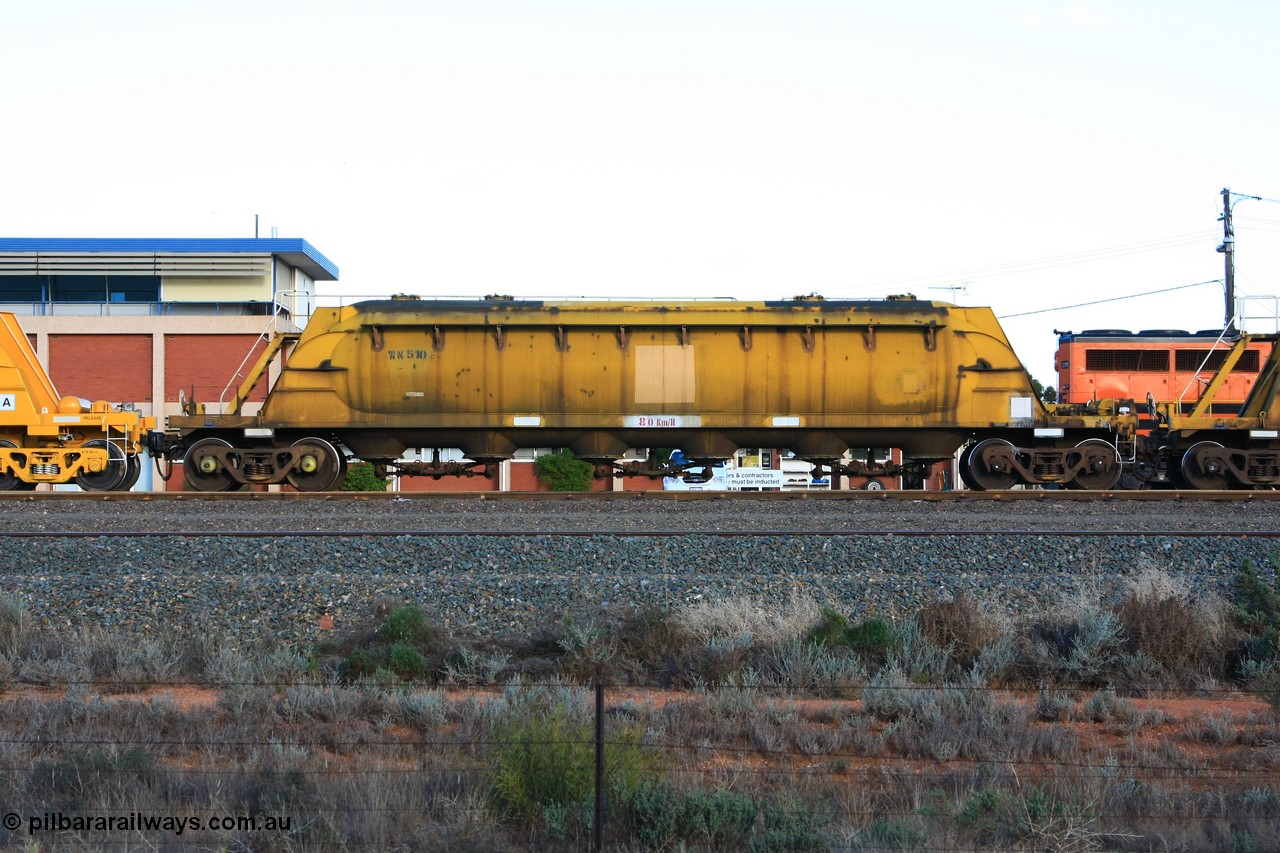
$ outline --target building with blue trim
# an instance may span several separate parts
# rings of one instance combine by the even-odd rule
[[[0,305],[21,315],[92,314],[91,306],[97,304],[99,315],[144,313],[123,308],[113,312],[109,306],[146,306],[145,314],[181,311],[181,306],[226,303],[266,306],[268,314],[276,310],[307,315],[306,300],[314,301],[316,281],[337,281],[338,267],[302,239],[144,239],[0,238]]]
[[[72,238],[0,238],[0,310],[14,313],[60,393],[130,405],[161,420],[179,412],[182,399],[202,401],[215,412],[229,385],[253,360],[273,331],[295,331],[305,324],[316,303],[316,283],[338,281],[338,267],[305,240],[275,237],[266,239]],[[258,388],[246,410],[252,412],[265,396],[266,387]]]

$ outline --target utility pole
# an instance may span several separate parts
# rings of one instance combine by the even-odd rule
[[[1246,200],[1262,200],[1262,197],[1237,194],[1233,194],[1228,188],[1223,188],[1221,192],[1223,199],[1223,212],[1219,219],[1223,224],[1223,243],[1217,247],[1217,251],[1224,254],[1224,267],[1225,312],[1224,329],[1229,336],[1237,333],[1234,322],[1236,313],[1235,309],[1234,256],[1234,227],[1232,221],[1232,210],[1235,202]]]
[[[1234,323],[1235,313],[1234,307],[1235,299],[1234,276],[1234,231],[1232,221],[1231,193],[1228,187],[1221,190],[1223,201],[1223,212],[1219,219],[1223,224],[1223,240],[1217,251],[1224,254],[1224,267],[1225,310],[1224,329],[1229,336],[1234,336],[1236,331]]]

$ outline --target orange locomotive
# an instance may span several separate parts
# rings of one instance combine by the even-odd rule
[[[1081,404],[1103,399],[1132,399],[1142,401],[1150,395],[1156,402],[1176,404],[1178,410],[1187,415],[1193,410],[1231,350],[1234,339],[1224,341],[1221,331],[1213,330],[1191,333],[1179,330],[1151,330],[1134,333],[1126,330],[1101,329],[1079,332],[1060,332],[1056,360],[1059,402]],[[1249,395],[1272,348],[1268,341],[1254,339],[1224,379],[1209,412],[1218,416],[1234,416]]]

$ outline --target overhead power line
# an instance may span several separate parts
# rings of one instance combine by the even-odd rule
[[[1213,284],[1222,284],[1222,279],[1213,279],[1184,285],[1092,301],[1051,308],[1047,308],[1024,312],[1000,315],[998,319],[1007,319],[1061,311],[1113,302],[1126,300]]]
[[[1204,230],[1114,246],[1068,253],[1046,257],[926,275],[909,276],[869,283],[864,287],[884,287],[981,277],[991,277],[1098,261],[1128,255],[1157,251],[1214,239],[1215,231]]]

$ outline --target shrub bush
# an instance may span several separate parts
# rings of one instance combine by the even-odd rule
[[[1138,587],[1130,590],[1120,604],[1117,614],[1122,627],[1125,647],[1132,653],[1143,655],[1157,662],[1168,671],[1202,670],[1206,667],[1219,670],[1212,662],[1214,645],[1197,607],[1181,596],[1160,592],[1149,587]]]
[[[1264,664],[1280,656],[1280,595],[1273,586],[1262,579],[1251,561],[1245,560],[1235,579],[1235,614],[1237,622],[1249,636],[1248,654],[1255,660]],[[1272,556],[1272,565],[1275,570],[1280,559]]]
[[[348,653],[340,668],[342,676],[351,680],[371,677],[408,680],[423,679],[442,666],[443,650],[445,637],[441,631],[430,623],[421,609],[412,605],[402,605],[391,611],[373,633]]]
[[[754,853],[770,853],[774,851],[812,851],[825,849],[827,845],[821,829],[826,821],[804,802],[773,802],[767,801],[762,808],[763,832],[751,840],[750,849]]]
[[[535,461],[535,471],[538,481],[553,491],[588,491],[591,487],[593,476],[593,468],[589,463],[576,459],[571,451],[566,448],[554,454],[539,456]]]
[[[389,482],[387,478],[378,476],[373,465],[366,462],[358,462],[349,467],[341,487],[342,491],[366,491],[385,492]]]
[[[593,799],[595,776],[594,726],[589,720],[573,719],[566,705],[559,704],[542,713],[514,713],[495,724],[487,766],[493,805],[500,816],[537,825],[545,821],[548,807],[573,807]],[[626,724],[611,726],[605,748],[606,776],[621,797],[628,798],[652,772],[651,756],[639,746],[644,729],[638,725]]]
[[[424,656],[411,646],[403,643],[395,643],[388,648],[386,654],[386,668],[403,680],[412,680],[422,678],[428,672],[428,663]]]
[[[872,615],[849,628],[845,635],[845,644],[855,651],[867,656],[882,656],[893,646],[896,639],[896,632],[892,623],[887,619],[878,615]]]
[[[420,608],[412,605],[404,605],[391,612],[377,632],[378,638],[386,642],[398,642],[411,644],[419,647],[433,645],[440,640],[440,632],[428,623],[427,617]]]
[[[984,648],[999,639],[1000,629],[984,613],[977,600],[962,590],[949,600],[941,600],[925,606],[918,615],[917,621],[921,634],[938,648],[950,650],[952,660],[959,666],[966,669],[972,666]]]
[[[725,789],[708,791],[697,791],[689,795],[685,810],[690,835],[698,842],[713,850],[738,850],[744,847],[759,812],[758,804],[748,795]]]
[[[830,647],[845,644],[851,624],[848,618],[836,611],[829,608],[823,608],[818,622],[811,630],[806,637],[806,641],[813,644]]]

